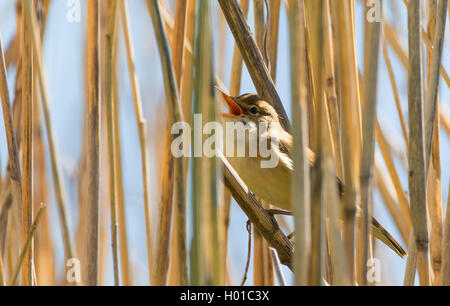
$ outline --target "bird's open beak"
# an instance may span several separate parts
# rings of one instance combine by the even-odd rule
[[[234,101],[232,97],[231,97],[222,90],[220,88],[216,87],[218,91],[220,91],[223,96],[229,107],[229,113],[223,113],[222,116],[232,118],[240,116],[243,114],[243,111],[241,107]]]

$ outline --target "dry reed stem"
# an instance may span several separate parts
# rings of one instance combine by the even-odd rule
[[[29,253],[29,251],[32,246],[34,234],[38,226],[42,216],[47,206],[41,205],[33,222],[30,227],[30,230],[23,244],[22,250],[20,254],[19,258],[16,264],[15,268],[12,272],[10,279],[11,279],[10,284],[11,285],[16,285],[18,276],[20,272],[21,268],[23,270],[24,265],[27,253]]]
[[[243,61],[239,47],[237,44],[235,44],[232,62],[231,76],[230,81],[230,95],[234,96],[238,96],[240,93],[242,74]],[[247,18],[249,9],[249,0],[241,0],[240,5],[245,18]]]
[[[421,33],[422,33],[421,37],[422,39],[425,43],[429,53],[433,47],[432,43],[427,33],[423,27],[421,27]],[[442,76],[447,84],[448,87],[450,87],[450,78],[445,68],[441,65],[441,69],[440,72]],[[402,0],[403,4],[407,7],[407,0]],[[401,49],[401,48],[398,42],[395,42],[397,48]],[[402,59],[403,64],[405,65],[407,64],[407,60],[405,61]],[[441,14],[445,12],[444,11],[440,10]],[[440,18],[445,18],[445,17],[441,15]],[[444,20],[440,19],[440,23]],[[444,29],[445,31],[445,26]]]
[[[109,181],[110,203],[111,227],[111,242],[113,262],[114,283],[116,286],[120,285],[119,274],[119,261],[118,238],[117,211],[117,197],[116,160],[114,136],[114,132],[113,87],[113,62],[115,58],[113,54],[115,49],[115,45],[117,40],[117,33],[118,11],[117,0],[109,0],[106,5],[105,12],[107,20],[107,24],[105,34],[105,83],[104,85],[105,89],[106,119],[108,143],[107,147],[109,168]]]
[[[215,156],[204,156],[200,158],[194,158],[193,165],[195,169],[193,174],[194,180],[194,223],[200,223],[195,228],[197,256],[199,257],[198,273],[196,283],[214,285],[220,285],[223,281],[223,268],[220,246],[220,242],[219,213],[218,207],[221,196],[218,181],[222,171],[218,164]],[[214,73],[213,57],[210,51],[213,47],[212,24],[212,11],[209,1],[199,2],[198,11],[198,27],[196,45],[196,74],[194,112],[202,115],[203,120],[207,122],[216,121],[217,114],[215,92],[213,87]],[[202,137],[195,137],[197,142],[194,146],[207,139],[205,135]]]
[[[267,67],[264,63],[263,57],[254,40],[242,11],[239,6],[236,0],[219,0],[219,3],[226,18],[231,31],[240,50],[245,63],[259,95],[273,106],[279,115],[283,126],[288,131],[290,131],[291,127],[287,116],[269,73]]]
[[[327,159],[324,166],[325,170],[324,177],[324,192],[325,208],[328,219],[329,233],[330,257],[333,269],[334,284],[348,286],[352,284],[350,280],[349,267],[347,261],[347,257],[344,242],[341,235],[341,216],[340,209],[336,203],[338,203],[338,192],[335,180],[335,175],[333,171],[330,171],[333,167],[331,159]]]
[[[254,238],[254,261],[253,265],[254,277],[253,281],[255,286],[274,286],[273,266],[270,260],[270,252],[261,234],[256,230],[253,236]],[[254,22],[255,30],[254,32],[256,44],[263,54],[264,60],[268,68],[270,66],[268,55],[267,34],[268,34],[266,24],[264,10],[264,0],[253,0]],[[263,201],[259,202],[267,209],[267,204]]]
[[[240,92],[242,77],[243,60],[237,44],[235,43],[234,47],[231,70],[230,83],[230,87],[229,92],[231,96],[238,96]],[[224,203],[223,208],[224,226],[223,251],[223,255],[225,265],[227,265],[228,237],[231,206],[231,193],[227,188],[224,192]],[[242,10],[246,19],[248,17],[249,5],[249,0],[240,0],[240,6]]]
[[[450,185],[449,187],[446,216],[445,221],[444,234],[442,246],[442,256],[441,277],[440,284],[443,286],[450,286]]]
[[[11,186],[12,191],[11,192],[17,207],[21,205],[22,192],[21,181],[22,180],[20,166],[19,153],[13,119],[8,88],[6,67],[1,38],[0,39],[0,91],[5,129],[8,148],[8,157],[9,155],[8,169],[6,177],[9,177],[9,184],[7,185],[8,180],[5,179],[1,194],[8,194],[7,186]],[[3,234],[6,234],[6,223],[4,220],[4,226],[1,225],[3,218],[0,218],[0,240],[3,240]],[[7,218],[7,214],[8,210],[4,203],[0,203],[2,208],[2,216],[5,212],[4,218]],[[2,241],[0,244],[0,251],[4,251],[2,246],[6,245]]]
[[[187,253],[186,238],[186,207],[185,201],[186,193],[182,201],[181,210],[179,205],[175,205],[174,209],[173,218],[174,218],[173,229],[175,244],[171,251],[175,260],[172,261],[177,271],[179,284],[182,285],[187,285],[188,281]],[[178,87],[179,96],[181,96],[181,90],[183,74],[182,63],[183,65],[184,50],[186,30],[187,4],[187,0],[182,0],[175,3],[175,16],[174,33],[172,37],[172,61],[174,64],[174,72]],[[186,170],[186,161],[183,159],[183,174]],[[181,203],[176,194],[175,195],[174,203]],[[184,181],[188,178],[184,175]],[[185,183],[184,190],[187,187]]]
[[[399,203],[406,221],[408,228],[412,227],[411,226],[410,208],[409,201],[401,183],[399,175],[396,169],[395,165],[386,136],[384,134],[378,121],[377,120],[376,135],[376,139],[378,144],[387,168],[395,189],[397,197]]]
[[[117,51],[118,45],[116,44],[114,52],[115,56],[115,60],[113,62],[113,104],[114,140],[115,162],[117,189],[118,216],[119,230],[119,242],[121,266],[123,286],[128,286],[132,285],[132,273],[130,269],[128,249],[128,241],[126,227],[126,215],[125,206],[122,161],[121,144],[120,131],[118,87],[117,62]]]
[[[391,183],[389,182],[389,178],[385,176],[381,170],[380,163],[376,160],[375,167],[375,180],[378,190],[379,190],[384,202],[390,213],[401,235],[404,242],[408,242],[410,231],[410,229],[407,224],[406,219],[401,210],[399,206],[398,201],[392,191]]]
[[[268,57],[270,65],[270,71],[271,77],[274,83],[276,83],[277,70],[278,48],[279,33],[280,21],[280,14],[281,0],[270,0],[269,3],[268,37]]]
[[[294,168],[293,179],[293,185],[300,187],[292,189],[295,229],[296,229],[295,236],[296,245],[293,262],[296,285],[307,285],[308,281],[310,242],[311,244],[310,203],[310,194],[309,165],[306,154],[305,148],[308,143],[307,102],[307,72],[305,68],[306,56],[306,42],[305,15],[303,1],[290,0],[288,13],[289,17],[290,38],[291,78],[291,85],[293,124],[293,163],[299,166]]]
[[[155,280],[155,284],[160,285],[165,285],[167,281],[168,270],[171,256],[169,252],[170,232],[171,232],[172,218],[174,195],[173,196],[174,188],[174,158],[171,152],[171,141],[172,143],[171,125],[176,122],[171,122],[170,108],[167,108],[166,115],[166,126],[164,138],[162,169],[160,201],[159,206],[159,215],[157,220],[156,241],[156,245],[157,247],[155,252],[154,265],[155,270],[153,272]],[[164,1],[159,1],[161,7],[164,7]],[[173,30],[175,28],[175,22],[173,19],[172,27]],[[175,30],[172,31],[172,37]],[[178,91],[177,83],[175,85]],[[174,80],[177,81],[176,75]],[[168,11],[166,14],[170,15]]]
[[[446,20],[447,13],[445,9],[448,4],[448,0],[439,0],[438,4],[436,29],[433,44],[433,51],[432,53],[429,74],[430,78],[425,98],[424,114],[425,138],[425,170],[427,174],[432,149],[433,135],[437,111],[437,106],[439,86],[441,65],[443,49]]]
[[[321,285],[323,274],[323,244],[322,240],[324,231],[324,208],[322,194],[322,190],[323,186],[322,181],[322,163],[328,156],[329,151],[325,148],[326,136],[327,131],[325,127],[325,106],[324,93],[325,87],[323,83],[325,73],[323,61],[325,34],[324,28],[326,11],[325,6],[323,1],[305,1],[305,8],[306,24],[310,34],[310,40],[311,70],[310,79],[313,83],[314,92],[315,110],[313,119],[313,150],[316,155],[315,161],[311,173],[311,251],[310,258],[309,277],[310,285]]]
[[[391,85],[394,96],[394,97],[402,131],[406,146],[407,148],[408,144],[408,131],[406,125],[405,120],[401,106],[399,94],[391,62],[389,58],[386,40],[385,36],[383,34],[382,45],[383,54]]]
[[[342,120],[342,143],[346,144],[343,148],[344,174],[344,238],[347,254],[348,267],[354,267],[354,260],[353,256],[354,248],[354,230],[356,207],[356,192],[357,174],[359,167],[359,157],[358,157],[360,138],[360,130],[358,124],[359,92],[355,92],[355,88],[359,87],[357,82],[358,80],[357,70],[355,70],[356,58],[351,54],[354,54],[354,45],[351,39],[353,36],[351,6],[353,2],[332,0],[331,13],[332,26],[335,31],[335,46],[337,79],[340,80],[338,84],[338,95],[341,99],[340,103]],[[351,283],[353,283],[354,277],[353,268],[349,269]]]
[[[0,286],[5,286],[6,283],[5,282],[4,264],[3,263],[3,255],[0,249]]]
[[[146,2],[151,17],[160,55],[166,94],[171,122],[183,122],[183,115],[181,109],[181,105],[178,97],[177,86],[173,69],[167,37],[165,29],[163,25],[161,14],[160,7],[157,1],[150,0]],[[185,215],[185,199],[183,165],[183,159],[179,158],[175,158],[175,190],[178,201],[175,205],[177,205],[181,215]],[[156,262],[159,263],[156,267],[157,271],[155,274],[157,278],[155,281],[158,284],[166,283],[167,279],[168,266],[169,262],[169,257],[163,258],[161,252],[156,256],[161,256],[160,259],[156,258]],[[163,238],[164,234],[165,236],[163,243],[167,243],[167,250],[170,236],[169,231],[165,232],[160,232],[158,237]],[[184,228],[186,224],[179,224],[181,230]]]
[[[367,285],[367,264],[369,256],[368,252],[369,246],[369,220],[371,220],[372,210],[372,188],[375,147],[375,129],[377,105],[378,70],[381,24],[377,22],[373,22],[365,21],[364,74],[364,102],[362,116],[363,130],[363,141],[360,176],[360,191],[362,216],[360,222],[361,225],[358,232],[359,248],[360,255],[357,279],[360,285]]]
[[[42,43],[35,12],[32,6],[25,5],[25,17],[31,28],[32,32],[34,54],[36,57],[37,76],[38,74],[41,95],[42,107],[45,120],[49,149],[53,180],[63,232],[63,239],[65,250],[65,256],[66,260],[73,257],[73,251],[71,243],[67,213],[67,199],[64,185],[58,148],[53,125],[50,113],[50,97],[48,92],[47,79],[45,71],[45,66],[42,51]]]
[[[393,28],[387,23],[383,23],[384,33],[387,40],[399,58],[403,66],[408,70],[408,56],[406,52],[402,47],[398,41],[396,34]],[[450,133],[450,124],[448,119],[445,113],[440,108],[439,113],[441,119],[442,125],[449,135]],[[428,52],[432,52],[433,46],[427,34],[422,27],[422,34],[421,36],[427,48]],[[450,78],[447,72],[443,66],[441,66],[441,74],[446,83],[449,88],[450,86]]]
[[[87,47],[88,91],[88,116],[87,120],[88,128],[87,135],[88,141],[87,146],[88,166],[87,177],[88,175],[87,196],[87,229],[86,233],[87,269],[86,284],[93,286],[98,285],[98,267],[99,245],[99,147],[100,138],[99,133],[100,107],[100,82],[99,59],[99,0],[92,0],[87,2]]]
[[[409,183],[411,210],[411,218],[418,252],[417,263],[421,285],[430,285],[428,261],[429,257],[428,252],[428,237],[427,220],[426,197],[426,178],[424,138],[423,103],[422,78],[423,77],[422,66],[422,58],[420,32],[420,25],[421,7],[419,1],[409,1],[408,6],[409,53],[408,85],[409,125],[409,145],[408,149],[409,165]]]
[[[194,69],[194,57],[191,50],[191,53],[187,47],[190,41],[195,41],[196,13],[196,0],[187,0],[188,4],[186,8],[186,19],[184,43],[183,62],[184,62],[181,83],[179,87],[180,92],[180,96],[184,120],[191,124],[192,120],[192,101]],[[168,285],[180,285],[180,277],[181,271],[185,269],[181,268],[177,257],[172,257],[170,267]],[[175,224],[175,228],[172,232],[172,240],[171,245],[172,249],[180,255],[176,248],[178,247],[178,242],[175,236],[179,234],[178,224]],[[187,190],[189,162],[189,159],[185,158],[183,162],[184,164],[184,174],[185,190]]]
[[[142,109],[142,103],[138,78],[135,69],[135,57],[134,46],[131,34],[127,1],[123,0],[120,1],[121,9],[120,9],[122,20],[123,34],[124,34],[128,68],[132,90],[135,114],[140,145],[141,161],[141,169],[143,181],[144,209],[144,213],[146,233],[146,241],[149,281],[151,284],[152,258],[152,251],[153,243],[151,226],[152,222],[150,196],[150,183],[148,154],[147,125]]]
[[[22,185],[22,243],[24,246],[31,229],[33,212],[32,200],[33,188],[33,169],[32,165],[33,153],[33,140],[32,136],[33,118],[33,58],[32,31],[31,26],[24,17],[22,20],[23,23],[22,28],[23,32],[22,37],[22,64],[23,68],[22,73],[23,82],[22,93],[23,97],[22,110],[22,137],[23,141],[22,148],[22,164],[23,168]],[[22,273],[22,284],[25,286],[31,286],[33,282],[32,268],[34,256],[33,245],[32,240],[30,246],[25,255],[26,258],[23,264]],[[24,1],[22,3],[22,8],[29,9],[31,5],[35,5],[33,1]]]
[[[333,48],[331,25],[329,24],[330,8],[329,1],[326,1],[327,13],[327,17],[325,29],[326,33],[325,46],[325,58],[330,59],[325,61],[326,85],[327,109],[329,116],[329,120],[332,137],[332,147],[334,160],[335,160],[337,176],[342,179],[343,175],[343,165],[342,152],[340,123],[340,117],[337,93],[336,90],[336,78]]]
[[[280,286],[286,286],[286,282],[285,278],[281,269],[281,264],[278,256],[275,249],[269,247],[271,258],[274,264],[275,272],[276,275]]]
[[[441,189],[440,141],[439,123],[439,109],[438,96],[440,76],[440,69],[442,58],[444,39],[448,0],[441,1],[429,1],[427,8],[427,28],[429,36],[434,37],[434,47],[433,51],[428,53],[428,87],[426,95],[425,108],[425,133],[432,133],[425,136],[425,143],[431,146],[426,154],[426,173],[428,170],[428,177],[427,196],[431,226],[430,233],[430,246],[431,266],[434,273],[433,284],[439,284],[442,258],[442,236],[443,231],[442,226]],[[426,120],[434,120],[429,122]]]

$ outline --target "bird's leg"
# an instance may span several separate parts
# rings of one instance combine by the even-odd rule
[[[266,212],[274,218],[275,215],[280,215],[293,216],[293,212],[288,211],[279,209],[267,209]],[[290,241],[291,240],[294,238],[295,232],[290,233],[292,234],[287,235],[287,237]]]

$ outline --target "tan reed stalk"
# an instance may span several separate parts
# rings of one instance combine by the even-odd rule
[[[324,57],[330,60],[325,60],[326,85],[327,107],[329,115],[329,119],[332,136],[332,142],[333,156],[335,161],[337,176],[342,179],[343,175],[343,165],[341,139],[340,117],[337,93],[336,90],[336,75],[335,70],[334,55],[331,26],[329,23],[330,7],[329,1],[326,1],[325,5],[326,5],[328,14],[327,14],[325,30],[326,32],[325,47],[324,49],[325,53]]]
[[[29,253],[31,246],[32,248],[34,234],[38,226],[42,216],[46,208],[46,206],[42,205],[41,206],[33,222],[30,227],[30,230],[24,242],[21,253],[17,262],[15,268],[12,272],[10,279],[11,279],[10,284],[11,285],[16,285],[18,276],[20,272],[21,268],[23,272],[23,270],[27,255]]]
[[[175,6],[175,16],[174,33],[172,37],[172,50],[173,54],[172,58],[173,62],[174,70],[178,86],[178,88],[181,88],[182,69],[184,49],[184,42],[186,31],[186,22],[187,4],[187,0],[182,0],[180,1],[176,1]]]
[[[274,83],[276,83],[277,69],[278,50],[279,32],[280,16],[281,0],[272,0],[268,2],[269,6],[269,10],[268,31],[268,40],[267,44],[268,48],[268,55],[270,66],[270,71],[271,77]]]
[[[155,270],[153,272],[155,285],[165,285],[169,266],[170,255],[169,250],[170,234],[172,221],[174,177],[174,159],[170,149],[171,145],[172,136],[170,132],[171,124],[171,119],[168,112],[166,115],[166,128],[164,141],[162,165],[161,190],[161,197],[159,205],[160,209],[157,221],[156,238],[156,245],[154,263],[153,265]]]
[[[158,206],[159,208],[159,213],[157,221],[156,239],[155,246],[156,246],[154,262],[154,281],[156,285],[164,285],[166,284],[170,260],[169,246],[172,221],[173,203],[174,198],[173,194],[174,190],[174,158],[171,152],[171,140],[172,142],[171,125],[176,122],[171,122],[170,110],[167,108],[166,115],[166,127],[164,139],[162,169],[160,202]],[[173,22],[172,30],[175,26],[175,22]],[[176,90],[178,90],[177,83],[176,84]],[[162,3],[165,1],[158,1]]]
[[[188,2],[187,6],[184,45],[184,50],[183,55],[184,59],[183,72],[183,76],[181,80],[180,91],[180,96],[184,120],[191,124],[192,120],[192,101],[194,69],[194,56],[187,46],[190,42],[195,40],[196,14],[196,8],[197,0],[187,0]],[[181,272],[177,257],[172,257],[170,267],[168,285],[180,285],[180,279],[179,277]],[[184,161],[184,174],[185,190],[187,190],[188,175],[189,159],[185,158]],[[172,241],[171,246],[173,250],[176,250],[178,242],[175,237],[179,231],[178,228],[172,231]]]
[[[360,135],[358,123],[359,93],[354,90],[359,87],[357,81],[358,77],[355,68],[356,58],[352,57],[354,45],[351,39],[353,36],[351,6],[352,2],[331,0],[331,18],[333,27],[335,34],[336,74],[338,80],[338,95],[341,99],[340,103],[342,120],[342,143],[347,144],[343,146],[344,178],[345,185],[344,190],[344,238],[347,254],[347,261],[350,268],[350,279],[353,284],[354,277],[353,273],[354,261],[353,255],[354,249],[354,230],[356,207],[356,193],[359,164],[358,152]]]
[[[429,36],[423,27],[422,25],[421,28],[421,33],[422,33],[421,37],[422,39],[425,43],[427,47],[428,52],[432,53],[431,52],[431,50],[433,46],[433,42],[431,40]],[[450,77],[444,67],[441,64],[441,68],[440,72],[442,76],[446,82],[448,87],[450,87]],[[440,17],[439,22],[443,22],[445,23],[445,10],[446,9],[438,11],[440,12]],[[407,7],[407,0],[402,0],[403,4]],[[397,41],[398,48],[401,49],[401,48],[398,42]],[[407,61],[404,61],[405,66],[407,63]],[[440,9],[443,7],[441,6],[438,8]],[[444,25],[444,32],[445,30],[445,24]]]
[[[166,93],[171,122],[183,122],[183,115],[181,109],[181,105],[179,101],[176,82],[171,59],[166,32],[162,20],[159,3],[155,1],[150,0],[146,2],[151,17],[160,55]],[[181,215],[184,215],[185,207],[185,199],[183,165],[183,158],[175,158],[175,191],[178,202],[174,204],[177,205]],[[162,274],[156,273],[157,278],[156,283],[164,281],[164,284],[167,280],[169,257],[164,260],[161,260],[161,264],[166,265],[161,267],[157,266],[156,269],[162,269]],[[158,236],[166,235],[167,247],[170,236],[169,232],[160,232]],[[184,229],[185,225],[179,223],[180,229]],[[163,275],[163,280],[157,277]],[[156,263],[159,262],[157,257]]]
[[[364,72],[364,102],[362,115],[363,133],[363,140],[361,164],[360,175],[360,185],[361,207],[362,213],[358,235],[360,256],[357,279],[360,285],[367,285],[367,264],[369,257],[369,224],[372,214],[372,188],[375,147],[375,131],[377,104],[378,74],[379,53],[381,24],[377,22],[370,22],[366,19],[365,23]]]
[[[243,60],[238,46],[235,43],[233,54],[231,71],[230,82],[230,88],[229,92],[231,96],[238,96],[240,93],[242,74]],[[224,244],[222,249],[223,253],[222,258],[225,258],[224,264],[227,265],[228,236],[231,207],[231,193],[227,188],[224,193],[224,206],[223,210],[224,222],[224,235],[223,242]],[[246,19],[248,17],[249,5],[249,0],[240,0],[240,6],[242,10]]]
[[[147,257],[149,273],[149,281],[150,283],[152,272],[152,251],[153,244],[151,224],[152,224],[150,194],[149,170],[147,134],[147,124],[142,109],[142,103],[138,79],[135,69],[135,53],[133,47],[134,45],[132,39],[129,19],[128,6],[127,1],[122,0],[120,1],[121,9],[121,13],[123,32],[125,39],[125,43],[129,73],[133,96],[135,115],[137,122],[137,126],[140,144],[141,160],[141,165],[143,181],[144,209],[147,245]]]
[[[411,210],[411,218],[418,252],[417,263],[421,285],[429,285],[430,281],[428,261],[429,260],[427,218],[426,199],[426,179],[424,137],[423,104],[422,77],[422,56],[420,34],[421,36],[420,27],[421,5],[419,1],[409,1],[408,6],[409,56],[408,80],[409,130],[409,146],[408,150],[409,164],[409,183]]]
[[[444,233],[442,251],[442,256],[441,277],[440,284],[443,286],[450,286],[450,186],[449,188],[447,206],[446,216],[445,221]]]
[[[40,32],[33,7],[27,4],[25,7],[25,17],[30,24],[32,34],[34,54],[36,57],[37,76],[38,74],[41,95],[42,107],[44,115],[49,145],[50,158],[52,169],[53,180],[63,232],[63,238],[65,250],[65,256],[66,260],[73,257],[73,253],[67,217],[67,199],[64,185],[60,159],[58,150],[57,141],[54,133],[54,129],[50,113],[50,101],[45,70],[45,66],[42,53],[42,44]]]
[[[270,253],[273,263],[274,261],[274,266],[278,281],[280,286],[286,286],[286,282],[285,278],[281,269],[281,264],[275,249],[271,248],[270,249]]]
[[[191,254],[192,263],[190,267],[196,269],[191,277],[192,284],[199,284],[220,285],[224,280],[219,248],[220,244],[218,213],[218,203],[220,198],[218,180],[221,175],[221,169],[217,163],[217,159],[213,155],[193,158],[193,190],[194,216],[193,220],[194,226],[193,250]],[[216,121],[216,107],[214,91],[212,86],[214,78],[213,59],[211,51],[213,44],[212,29],[212,11],[209,1],[199,2],[198,11],[198,19],[196,53],[196,74],[194,112],[201,114],[204,121],[209,122]],[[206,136],[195,135],[194,147],[198,146],[200,142],[206,140]]]
[[[254,33],[255,41],[257,45],[263,56],[266,66],[269,67],[267,62],[268,56],[265,41],[266,29],[264,9],[264,0],[254,0],[253,3],[254,26],[255,28]]]
[[[322,54],[324,49],[325,33],[324,29],[326,12],[324,2],[309,1],[305,1],[305,14],[310,37],[311,73],[310,78],[313,82],[315,107],[316,107],[313,119],[313,150],[316,154],[316,158],[311,173],[311,243],[310,266],[310,285],[321,285],[322,281],[323,265],[323,245],[322,241],[324,230],[324,213],[322,197],[322,162],[329,156],[325,156],[328,152],[324,150],[324,142],[326,133],[324,115],[325,114],[324,87],[323,80],[325,73]]]
[[[100,77],[99,64],[99,0],[92,0],[87,3],[87,10],[88,14],[87,23],[87,47],[88,91],[88,129],[87,134],[88,144],[87,148],[88,162],[88,169],[87,174],[88,178],[87,193],[87,235],[86,240],[87,262],[87,267],[86,284],[93,286],[98,285],[98,267],[99,245],[99,143],[100,139],[99,132],[100,106],[99,102],[100,96],[100,85],[99,81]]]
[[[43,134],[42,115],[39,106],[39,96],[41,95],[38,84],[38,78],[34,78],[35,95],[34,102],[33,125],[34,149],[33,164],[35,168],[34,175],[34,180],[35,184],[33,198],[33,209],[38,210],[37,203],[48,203],[48,183],[46,173],[47,166],[45,152],[45,147],[43,141]],[[35,269],[35,282],[41,285],[50,285],[55,284],[55,265],[54,248],[51,233],[51,224],[50,226],[48,215],[44,214],[41,221],[41,225],[36,234],[35,245],[35,261],[34,265]]]
[[[232,96],[236,96],[240,94],[242,75],[243,60],[237,44],[235,44],[232,62],[232,65],[230,81],[230,93]],[[240,6],[245,18],[247,18],[249,9],[249,0],[240,0]]]
[[[269,250],[261,234],[257,231],[255,231],[253,236],[254,240],[254,253],[253,251],[254,261],[253,266],[254,276],[253,280],[255,286],[273,286],[273,267],[269,257],[270,255]],[[253,3],[254,20],[255,30],[255,40],[258,47],[261,51],[267,67],[269,67],[268,48],[266,41],[267,36],[264,9],[264,0],[255,0]],[[263,206],[267,208],[264,202],[260,201]]]
[[[448,4],[448,0],[439,0],[436,19],[437,21],[435,34],[433,44],[434,48],[432,53],[429,73],[430,77],[426,93],[424,110],[425,122],[424,120],[425,130],[425,170],[428,174],[428,168],[432,147],[434,126],[437,112],[437,107],[438,95],[442,56],[443,50],[446,19],[447,14],[445,8]]]
[[[387,40],[399,58],[403,66],[407,69],[408,67],[408,56],[406,52],[402,47],[398,41],[397,36],[394,30],[391,26],[386,23],[383,23],[384,33]],[[428,36],[422,28],[422,38],[425,43],[427,47],[428,52],[432,52],[432,44]],[[446,128],[450,125],[445,115],[441,109],[439,112],[444,129],[450,133],[450,128]],[[441,74],[446,83],[449,88],[450,86],[450,77],[445,69],[441,64]]]
[[[245,18],[236,0],[219,0],[219,3],[226,18],[231,31],[240,50],[245,63],[259,95],[274,107],[281,119],[281,123],[286,130],[290,131],[291,127],[287,116],[273,82],[271,78],[260,51],[257,46],[256,43],[251,34]]]
[[[196,19],[197,15],[196,10],[197,0],[187,0],[188,2],[186,22],[185,31],[186,33],[184,41],[185,48],[185,52],[183,53],[184,61],[183,75],[181,87],[181,100],[184,118],[187,122],[192,123],[192,93],[193,89],[194,77],[194,56],[192,50],[191,46],[191,42],[195,40],[196,23]],[[188,163],[186,161],[185,170],[185,175],[187,172],[187,167]]]
[[[410,231],[410,229],[406,223],[406,219],[401,210],[398,204],[398,200],[394,197],[396,196],[392,193],[392,188],[388,178],[381,170],[380,162],[376,160],[375,165],[375,179],[376,185],[386,206],[388,209],[401,235],[404,242],[408,242]]]
[[[434,47],[433,51],[428,53],[428,88],[426,93],[425,108],[425,144],[431,146],[430,148],[426,147],[426,173],[428,170],[428,179],[427,198],[431,224],[430,233],[430,246],[431,266],[434,273],[433,284],[439,284],[442,258],[442,235],[443,231],[442,226],[441,187],[440,143],[440,135],[439,128],[440,124],[438,115],[439,111],[438,95],[440,76],[440,70],[442,58],[446,19],[446,8],[448,4],[448,0],[438,1],[428,1],[427,12],[427,29],[429,36],[434,37]]]
[[[114,282],[116,286],[120,285],[119,272],[118,228],[117,219],[117,201],[116,164],[116,159],[114,137],[113,90],[113,62],[115,57],[113,55],[117,38],[117,31],[118,11],[117,0],[109,0],[106,5],[106,12],[107,23],[105,35],[105,85],[105,96],[108,145],[109,180],[110,204],[111,226],[111,241],[113,262]]]
[[[293,163],[299,166],[294,168],[293,179],[293,186],[298,186],[298,188],[293,188],[292,193],[295,222],[295,235],[296,246],[294,256],[294,263],[295,284],[304,286],[308,284],[308,273],[310,245],[311,241],[310,206],[310,193],[309,166],[306,155],[305,148],[308,143],[307,102],[307,91],[306,49],[305,15],[303,1],[290,0],[288,9],[290,34],[291,83],[293,130]]]
[[[5,276],[3,260],[3,255],[0,249],[0,286],[5,286],[6,284],[5,280]]]
[[[21,181],[22,180],[20,167],[18,145],[17,146],[16,133],[14,127],[13,119],[8,88],[6,67],[1,38],[0,39],[0,91],[5,129],[8,148],[8,155],[10,160],[7,173],[9,173],[10,185],[12,189],[12,195],[16,204],[15,206],[18,207],[21,205],[22,192]],[[6,194],[6,184],[7,180],[5,178],[5,183],[3,187],[2,194]],[[2,208],[2,213],[6,207],[4,203],[0,203]],[[0,225],[0,234],[3,230]],[[1,251],[3,251],[2,247],[0,247]],[[6,223],[5,225],[5,231],[6,229]]]
[[[382,47],[384,59],[388,73],[396,105],[397,112],[399,116],[400,122],[401,127],[406,146],[408,146],[408,133],[406,125],[405,120],[401,106],[399,94],[391,62],[389,58],[389,57],[386,40],[385,36],[383,34],[382,43]]]
[[[409,229],[411,226],[411,222],[409,205],[409,201],[401,183],[398,173],[395,166],[388,142],[384,134],[378,121],[377,120],[376,127],[376,139],[381,151],[384,160],[390,176],[394,186],[399,203],[406,220]]]
[[[22,112],[22,137],[23,141],[22,150],[22,163],[23,167],[22,186],[22,243],[24,246],[31,229],[33,212],[32,202],[33,186],[33,169],[32,165],[33,149],[32,127],[33,123],[32,117],[33,111],[33,51],[31,25],[23,17],[22,52],[22,64],[23,68],[22,73],[23,82],[22,93],[23,97]],[[22,284],[25,286],[31,286],[33,282],[32,268],[34,256],[33,245],[32,240],[30,246],[25,255],[26,258],[23,264],[22,273]],[[22,7],[26,9],[26,5],[29,7],[35,3],[31,1],[22,1]]]
[[[121,145],[120,131],[119,108],[117,62],[117,51],[118,45],[116,43],[114,53],[113,68],[113,74],[112,78],[113,86],[113,104],[112,111],[113,109],[114,139],[114,147],[116,176],[117,200],[118,208],[119,242],[120,257],[121,263],[122,281],[124,286],[132,286],[132,273],[130,269],[128,249],[128,241],[126,227],[126,215],[124,193],[122,162]]]
[[[347,259],[344,242],[341,235],[341,214],[340,209],[336,203],[338,203],[338,192],[335,180],[335,174],[332,170],[333,166],[331,159],[327,159],[324,166],[325,170],[324,177],[324,195],[326,214],[328,218],[329,229],[330,257],[333,269],[333,277],[335,285],[343,285],[347,286],[351,285],[350,278],[349,267],[347,263]]]
[[[443,127],[447,134],[450,135],[450,120],[446,114],[441,110],[440,111],[440,120]]]
[[[187,285],[188,281],[187,253],[186,236],[186,205],[185,201],[186,193],[183,197],[183,199],[178,199],[175,193],[175,203],[181,203],[180,200],[182,201],[182,205],[175,205],[174,210],[173,236],[175,239],[175,245],[171,252],[176,260],[172,261],[178,271],[178,276],[180,285]],[[181,1],[177,1],[175,7],[175,16],[174,33],[172,37],[172,61],[174,64],[174,70],[179,96],[181,96],[181,91],[183,72],[183,63],[186,28],[187,4],[187,0],[183,0]],[[185,164],[187,163],[183,159],[183,171],[187,171]],[[186,180],[188,176],[184,175],[184,180]],[[186,189],[186,183],[184,188]]]
[[[439,117],[436,117],[435,125],[438,126],[434,129],[433,144],[430,162],[430,166],[428,176],[427,197],[431,228],[430,226],[430,253],[431,267],[434,275],[433,282],[434,286],[440,284],[440,275],[442,259],[443,220],[441,201],[442,196],[441,183],[440,143],[439,127]]]

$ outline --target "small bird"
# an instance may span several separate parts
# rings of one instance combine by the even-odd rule
[[[232,97],[219,89],[223,96],[229,108],[229,113],[222,113],[225,122],[242,122],[243,124],[254,123],[254,127],[258,129],[260,123],[265,123],[267,127],[265,131],[258,133],[259,137],[268,137],[267,142],[273,151],[272,153],[278,156],[279,161],[275,168],[265,168],[260,166],[261,156],[251,157],[246,154],[244,157],[226,156],[232,166],[254,194],[275,206],[288,211],[292,209],[291,188],[291,180],[293,168],[292,157],[291,159],[293,138],[281,125],[278,114],[270,104],[254,94],[246,94],[236,97]],[[372,216],[371,225],[371,234],[384,243],[402,258],[406,255],[405,251],[395,239]],[[310,149],[306,150],[308,160],[311,166],[314,164],[315,155]],[[343,183],[337,178],[340,196],[343,196]],[[248,137],[238,138],[237,141],[243,141],[246,148],[248,144]],[[276,145],[269,140],[276,138]]]

